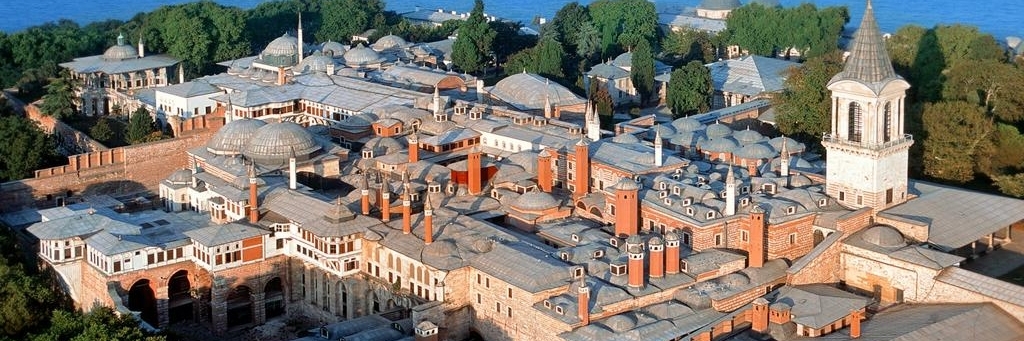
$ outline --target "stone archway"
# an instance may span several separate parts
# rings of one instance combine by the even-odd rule
[[[128,310],[135,312],[139,312],[142,320],[154,327],[159,326],[159,319],[157,309],[157,303],[154,290],[150,285],[149,279],[140,279],[135,282],[130,289],[128,295]]]
[[[174,273],[170,278],[167,285],[168,295],[168,313],[169,323],[193,320],[193,310],[192,284],[189,279],[187,270],[181,270]]]
[[[252,292],[249,287],[243,285],[235,288],[230,291],[227,297],[227,327],[229,328],[246,325],[253,322],[253,313]]]
[[[590,209],[590,213],[595,216],[599,218],[603,218],[603,216],[599,208],[595,206]]]
[[[285,311],[285,304],[282,281],[279,277],[275,277],[266,283],[264,290],[264,300],[265,314],[267,319],[283,315]]]
[[[816,246],[822,242],[825,237],[824,233],[820,230],[814,230],[813,235],[813,245]]]

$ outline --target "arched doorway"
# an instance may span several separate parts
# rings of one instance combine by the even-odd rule
[[[285,309],[283,288],[281,279],[279,277],[275,277],[267,283],[264,290],[265,296],[265,313],[267,319],[282,315],[284,314]]]
[[[155,295],[153,290],[150,286],[150,281],[147,279],[140,279],[134,283],[129,291],[128,300],[128,309],[135,312],[140,312],[141,319],[154,327],[159,327],[159,322]]]
[[[181,270],[174,273],[170,278],[168,282],[168,312],[169,322],[172,323],[191,320],[193,316],[193,301],[191,293],[191,284],[188,277],[188,272],[185,270]]]
[[[824,236],[823,232],[819,230],[815,230],[813,233],[813,245],[816,246],[822,242],[825,236]]]
[[[252,304],[251,295],[251,289],[246,286],[240,286],[232,289],[227,298],[227,320],[228,328],[245,325],[253,322]]]

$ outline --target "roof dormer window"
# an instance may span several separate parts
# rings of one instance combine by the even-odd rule
[[[707,219],[714,219],[715,217],[716,216],[714,211],[709,211],[706,216]]]
[[[827,205],[827,199],[825,198],[819,199],[818,206],[823,207]]]
[[[686,210],[686,214],[690,216],[693,216],[694,214],[694,209],[691,207],[687,207]]]
[[[786,208],[786,213],[789,214],[794,214],[796,210],[796,207],[794,206],[790,206]]]
[[[572,234],[571,235],[571,240],[575,242],[579,242],[580,240],[580,236],[578,234],[574,233]]]
[[[603,257],[604,257],[604,250],[597,249],[599,250],[593,250],[592,257],[595,259],[599,259]]]

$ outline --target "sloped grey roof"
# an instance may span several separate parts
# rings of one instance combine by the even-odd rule
[[[215,246],[237,241],[261,235],[270,234],[270,231],[264,230],[256,227],[235,223],[230,223],[223,225],[214,225],[194,230],[184,232],[185,235],[205,246]]]
[[[983,275],[957,267],[948,267],[939,274],[936,278],[938,281],[959,287],[994,299],[1011,303],[1018,306],[1024,306],[1024,287]]]
[[[156,91],[184,98],[188,98],[222,92],[219,88],[213,86],[205,82],[199,81],[192,81],[184,83],[177,84],[156,88]]]
[[[832,78],[830,84],[838,81],[847,80],[862,82],[866,85],[873,88],[876,92],[880,89],[879,85],[883,85],[890,80],[901,79],[895,72],[887,52],[886,47],[874,15],[870,0],[865,10],[863,18],[857,31],[854,36],[849,55],[846,60],[843,71]]]
[[[531,248],[531,246],[521,242],[495,243],[492,250],[472,259],[471,263],[473,267],[479,270],[529,292],[534,293],[565,285],[570,282],[570,276],[569,265]],[[516,266],[508,266],[512,263]]]
[[[53,240],[66,239],[74,237],[83,237],[102,230],[125,234],[136,233],[139,231],[139,227],[131,224],[113,219],[100,214],[90,214],[83,212],[76,215],[64,218],[51,220],[34,224],[26,230],[31,233],[37,238],[43,240]]]
[[[773,301],[773,305],[778,304],[789,305],[793,322],[816,329],[821,328],[847,316],[851,311],[861,309],[867,306],[869,299],[822,284],[812,284],[797,286],[787,286],[780,289],[778,295]]]
[[[713,86],[715,90],[752,96],[768,92],[782,91],[786,79],[785,73],[789,68],[800,65],[799,63],[754,55],[756,56],[745,56],[738,59],[723,60],[706,65],[711,73]]]
[[[111,256],[123,253],[142,249],[154,245],[143,237],[138,235],[114,235],[106,231],[102,231],[86,239],[88,247],[94,249],[104,255]]]
[[[440,9],[436,10],[424,9],[418,9],[418,10],[399,14],[403,17],[408,19],[436,23],[442,23],[448,20],[462,20],[463,18],[456,14],[451,14],[450,12],[446,12]]]
[[[518,73],[501,80],[492,87],[490,91],[491,95],[520,110],[535,110],[544,109],[545,100],[550,101],[551,105],[557,107],[583,104],[587,101],[567,88],[557,83],[535,74],[525,73]]]
[[[959,263],[966,258],[929,249],[915,245],[906,247],[889,254],[890,257],[937,270],[940,270]]]
[[[882,311],[862,322],[862,334],[858,340],[925,341],[944,340],[964,340],[1011,341],[1020,340],[1020,336],[1024,334],[1024,324],[992,303],[981,303],[979,304],[902,304]],[[808,340],[850,340],[849,327],[839,331]]]
[[[680,27],[687,28],[714,33],[720,32],[726,30],[726,21],[700,17],[697,16],[692,13],[678,14],[660,13],[658,16],[658,20],[660,24],[672,27]]]
[[[1024,201],[1018,199],[935,184],[917,180],[910,180],[908,192],[918,197],[897,206],[884,210],[880,214],[915,220],[929,225],[927,242],[948,250],[960,248],[1019,221],[1024,217]]]
[[[621,68],[611,64],[607,63],[601,63],[593,66],[587,73],[587,75],[592,76],[608,79],[619,79],[629,77],[629,72]]]
[[[300,224],[302,228],[322,237],[340,237],[365,232],[367,228],[380,224],[379,220],[361,215],[351,216],[351,212],[344,205],[342,208],[349,220],[335,223],[328,220],[327,215],[333,210],[337,210],[336,204],[328,201],[324,198],[319,198],[282,187],[273,190],[267,194],[262,206],[271,211]]]
[[[98,55],[79,58],[75,58],[73,61],[59,64],[62,67],[71,69],[78,73],[92,73],[117,74],[172,66],[180,62],[169,55],[148,55],[142,58],[133,58],[121,60],[110,60],[104,59],[102,55]]]

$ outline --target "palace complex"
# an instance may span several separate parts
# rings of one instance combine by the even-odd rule
[[[720,111],[672,120],[643,116],[602,131],[599,117],[587,100],[535,74],[515,74],[489,87],[471,76],[440,70],[441,51],[392,36],[352,48],[333,42],[310,45],[288,33],[272,42],[260,55],[222,63],[228,71],[157,89],[157,98],[177,97],[151,104],[173,129],[187,131],[196,117],[224,124],[201,143],[187,148],[159,184],[157,209],[136,210],[109,196],[93,196],[35,212],[24,230],[38,241],[40,259],[55,271],[78,307],[110,306],[157,329],[182,321],[197,321],[221,336],[277,318],[305,319],[321,326],[300,340],[649,340],[935,339],[1017,340],[1024,332],[1024,288],[960,268],[961,262],[1011,242],[1012,228],[1024,222],[1024,201],[908,179],[908,151],[914,141],[904,127],[904,101],[909,84],[894,72],[869,2],[843,68],[828,84],[832,97],[831,130],[821,138],[828,164],[790,137],[771,137],[727,123],[763,114],[767,102],[757,95],[778,89],[779,80],[767,80],[748,92],[721,78],[723,98]],[[65,64],[87,80],[86,113],[104,114],[109,106],[96,91],[108,93],[168,85],[166,70],[179,62],[118,43],[111,51]],[[629,54],[591,70],[590,76],[613,87],[629,65]],[[697,8],[698,16],[721,21],[725,4]],[[776,77],[782,62],[753,59],[735,61],[767,69]],[[629,101],[633,93],[622,89],[620,99]]]

